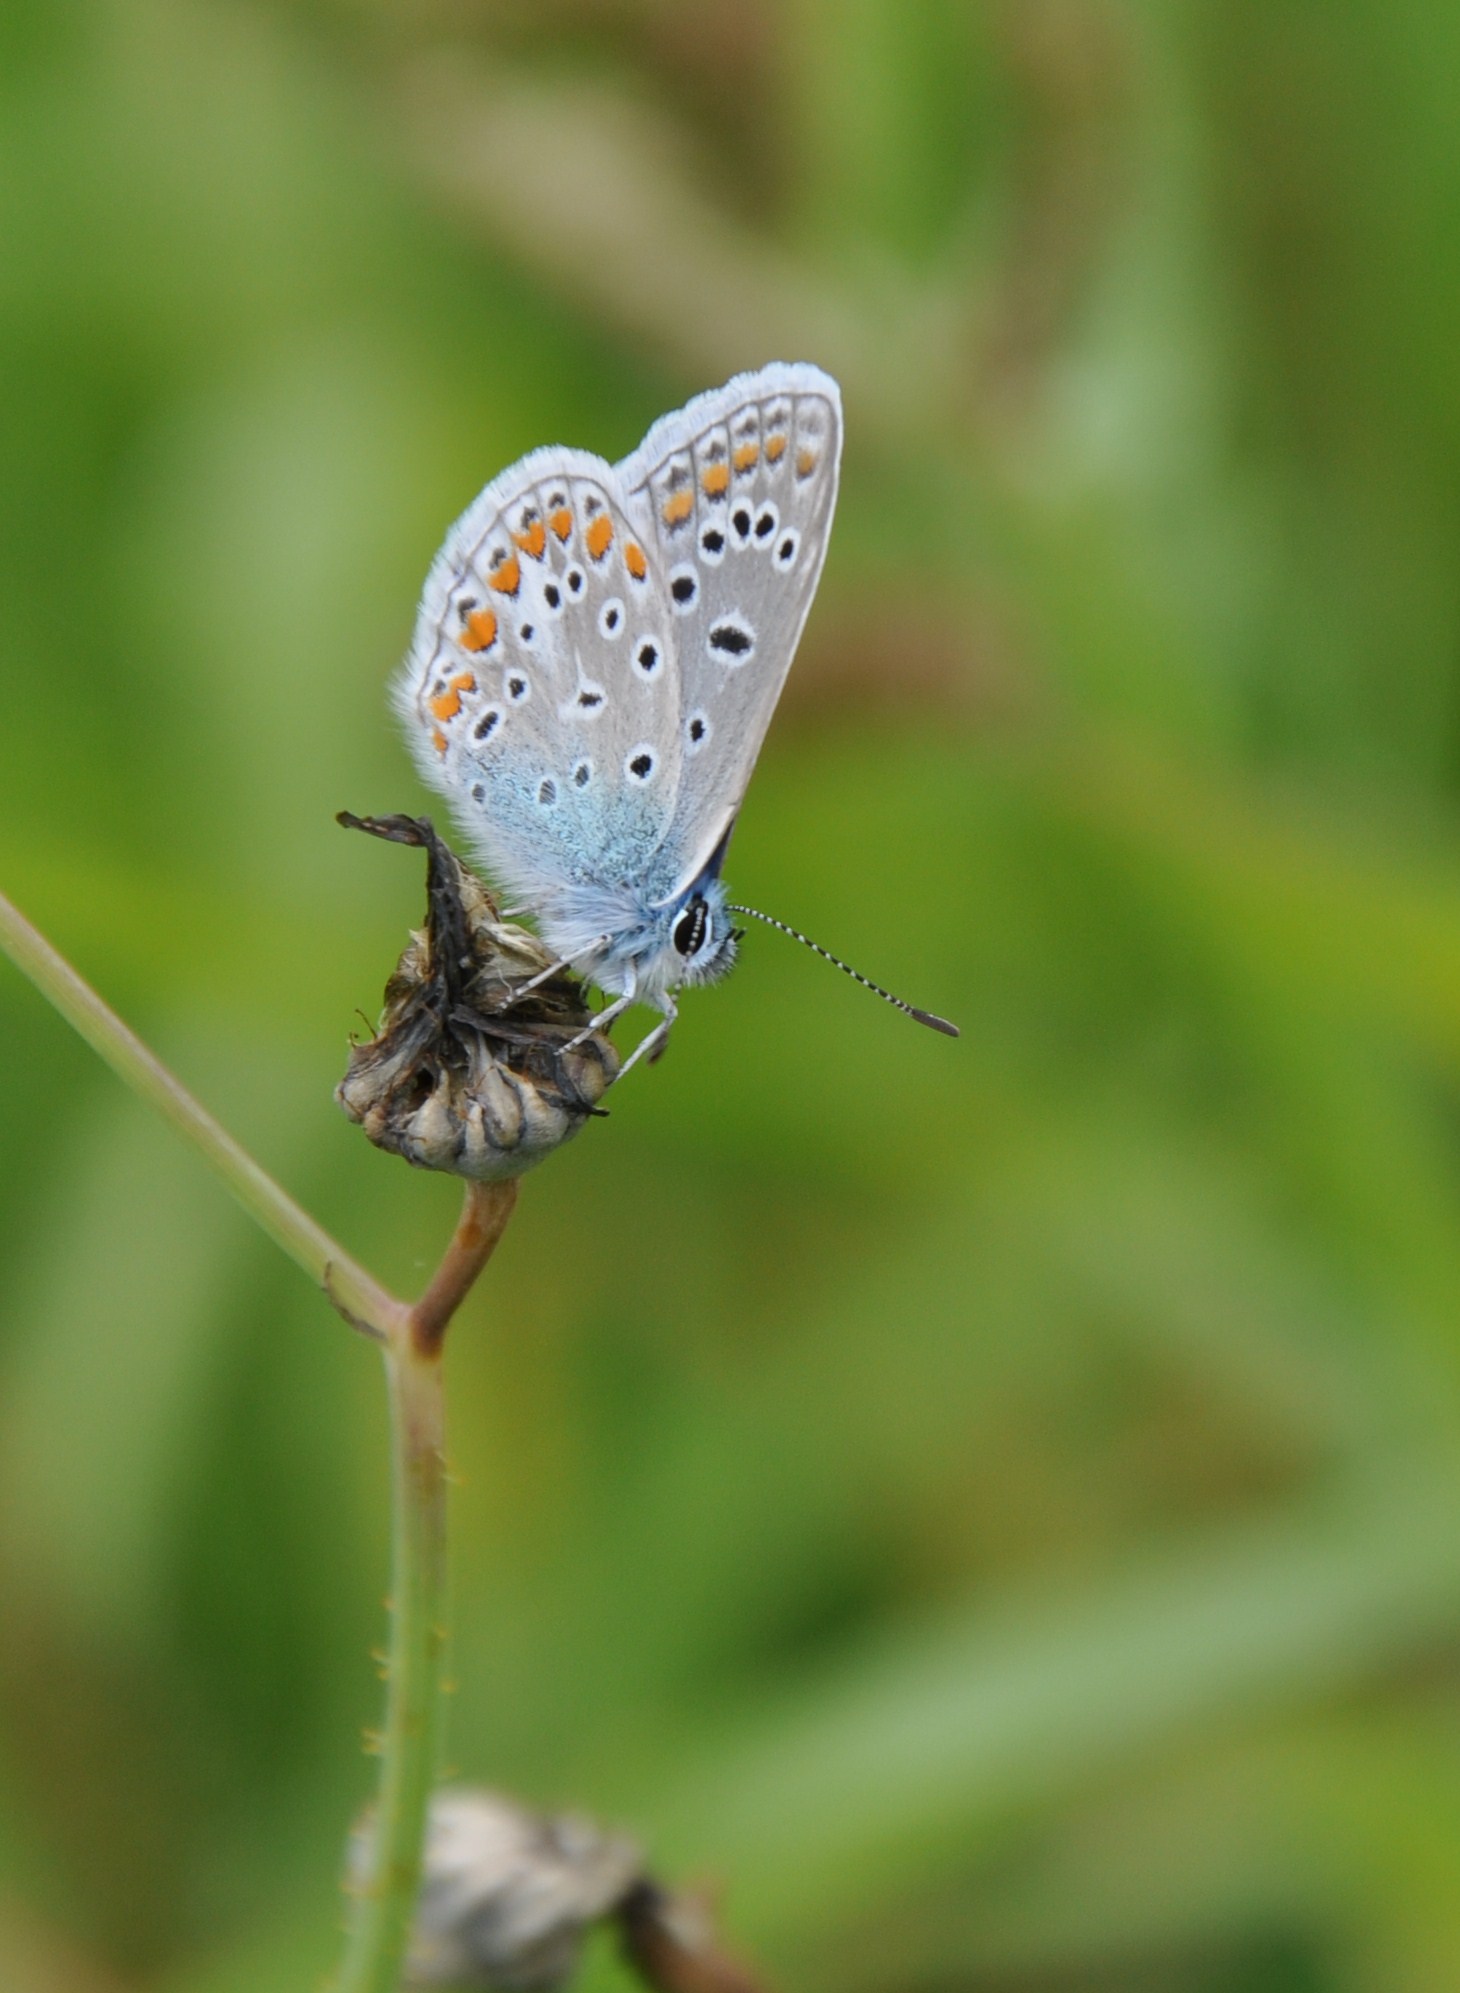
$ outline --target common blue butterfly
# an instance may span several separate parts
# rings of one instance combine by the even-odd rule
[[[452,528],[430,572],[396,697],[424,778],[444,794],[489,874],[530,910],[549,949],[615,999],[597,1019],[600,1026],[637,1002],[663,1015],[622,1068],[660,1046],[677,1013],[673,992],[728,973],[741,935],[720,874],[733,826],[816,590],[834,512],[843,430],[838,384],[815,365],[773,363],[699,396],[654,424],[639,448],[617,465],[559,445],[535,450],[493,480]],[[942,1030],[953,1029],[878,989],[892,1003]]]

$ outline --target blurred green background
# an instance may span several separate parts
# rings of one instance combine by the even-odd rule
[[[332,813],[422,806],[383,696],[444,526],[501,465],[548,439],[621,455],[664,408],[768,357],[816,359],[845,386],[842,505],[822,590],[736,839],[733,886],[965,1028],[958,1046],[914,1029],[769,932],[722,990],[690,997],[670,1055],[538,1177],[450,1348],[457,1623],[450,1759],[463,1775],[633,1827],[666,1874],[722,1883],[727,1930],[790,1993],[1448,1993],[1460,1978],[1460,13],[1446,0],[788,0],[8,0],[0,12],[0,880],[293,1190],[393,1284],[419,1283],[454,1220],[457,1190],[371,1151],[329,1095],[424,897],[418,856],[340,834]],[[7,966],[0,971],[0,1985],[17,1993],[267,1993],[320,1985],[335,1953],[344,1824],[368,1790],[386,1563],[383,1394],[374,1358]],[[605,1948],[588,1983],[626,1985]]]

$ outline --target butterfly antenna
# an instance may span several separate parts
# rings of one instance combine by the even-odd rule
[[[730,913],[754,918],[778,930],[805,946],[891,1005],[920,1023],[953,1038],[961,1036],[958,1027],[947,1020],[909,1004],[870,980],[841,959],[790,925],[774,917],[744,905],[730,905],[727,909]]]

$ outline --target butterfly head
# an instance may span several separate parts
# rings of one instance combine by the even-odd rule
[[[717,877],[698,883],[674,916],[669,936],[677,962],[677,982],[688,985],[714,982],[728,973],[735,963],[739,941],[744,931],[736,927],[725,903],[725,889]]]

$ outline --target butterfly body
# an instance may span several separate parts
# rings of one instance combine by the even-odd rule
[[[563,961],[582,964],[598,986],[610,994],[667,1011],[674,989],[717,980],[732,968],[740,932],[726,908],[726,889],[719,879],[702,878],[664,906],[650,907],[630,890],[615,891],[598,887],[556,896],[550,907],[537,912],[544,940]]]
[[[837,384],[813,365],[777,363],[737,378],[657,422],[636,451],[616,466],[578,449],[537,449],[491,482],[451,530],[430,572],[396,697],[424,777],[447,796],[476,853],[499,883],[532,910],[546,944],[619,1001],[648,1003],[672,1020],[675,989],[727,973],[738,939],[719,874],[730,834],[816,589],[835,504],[842,437]]]

